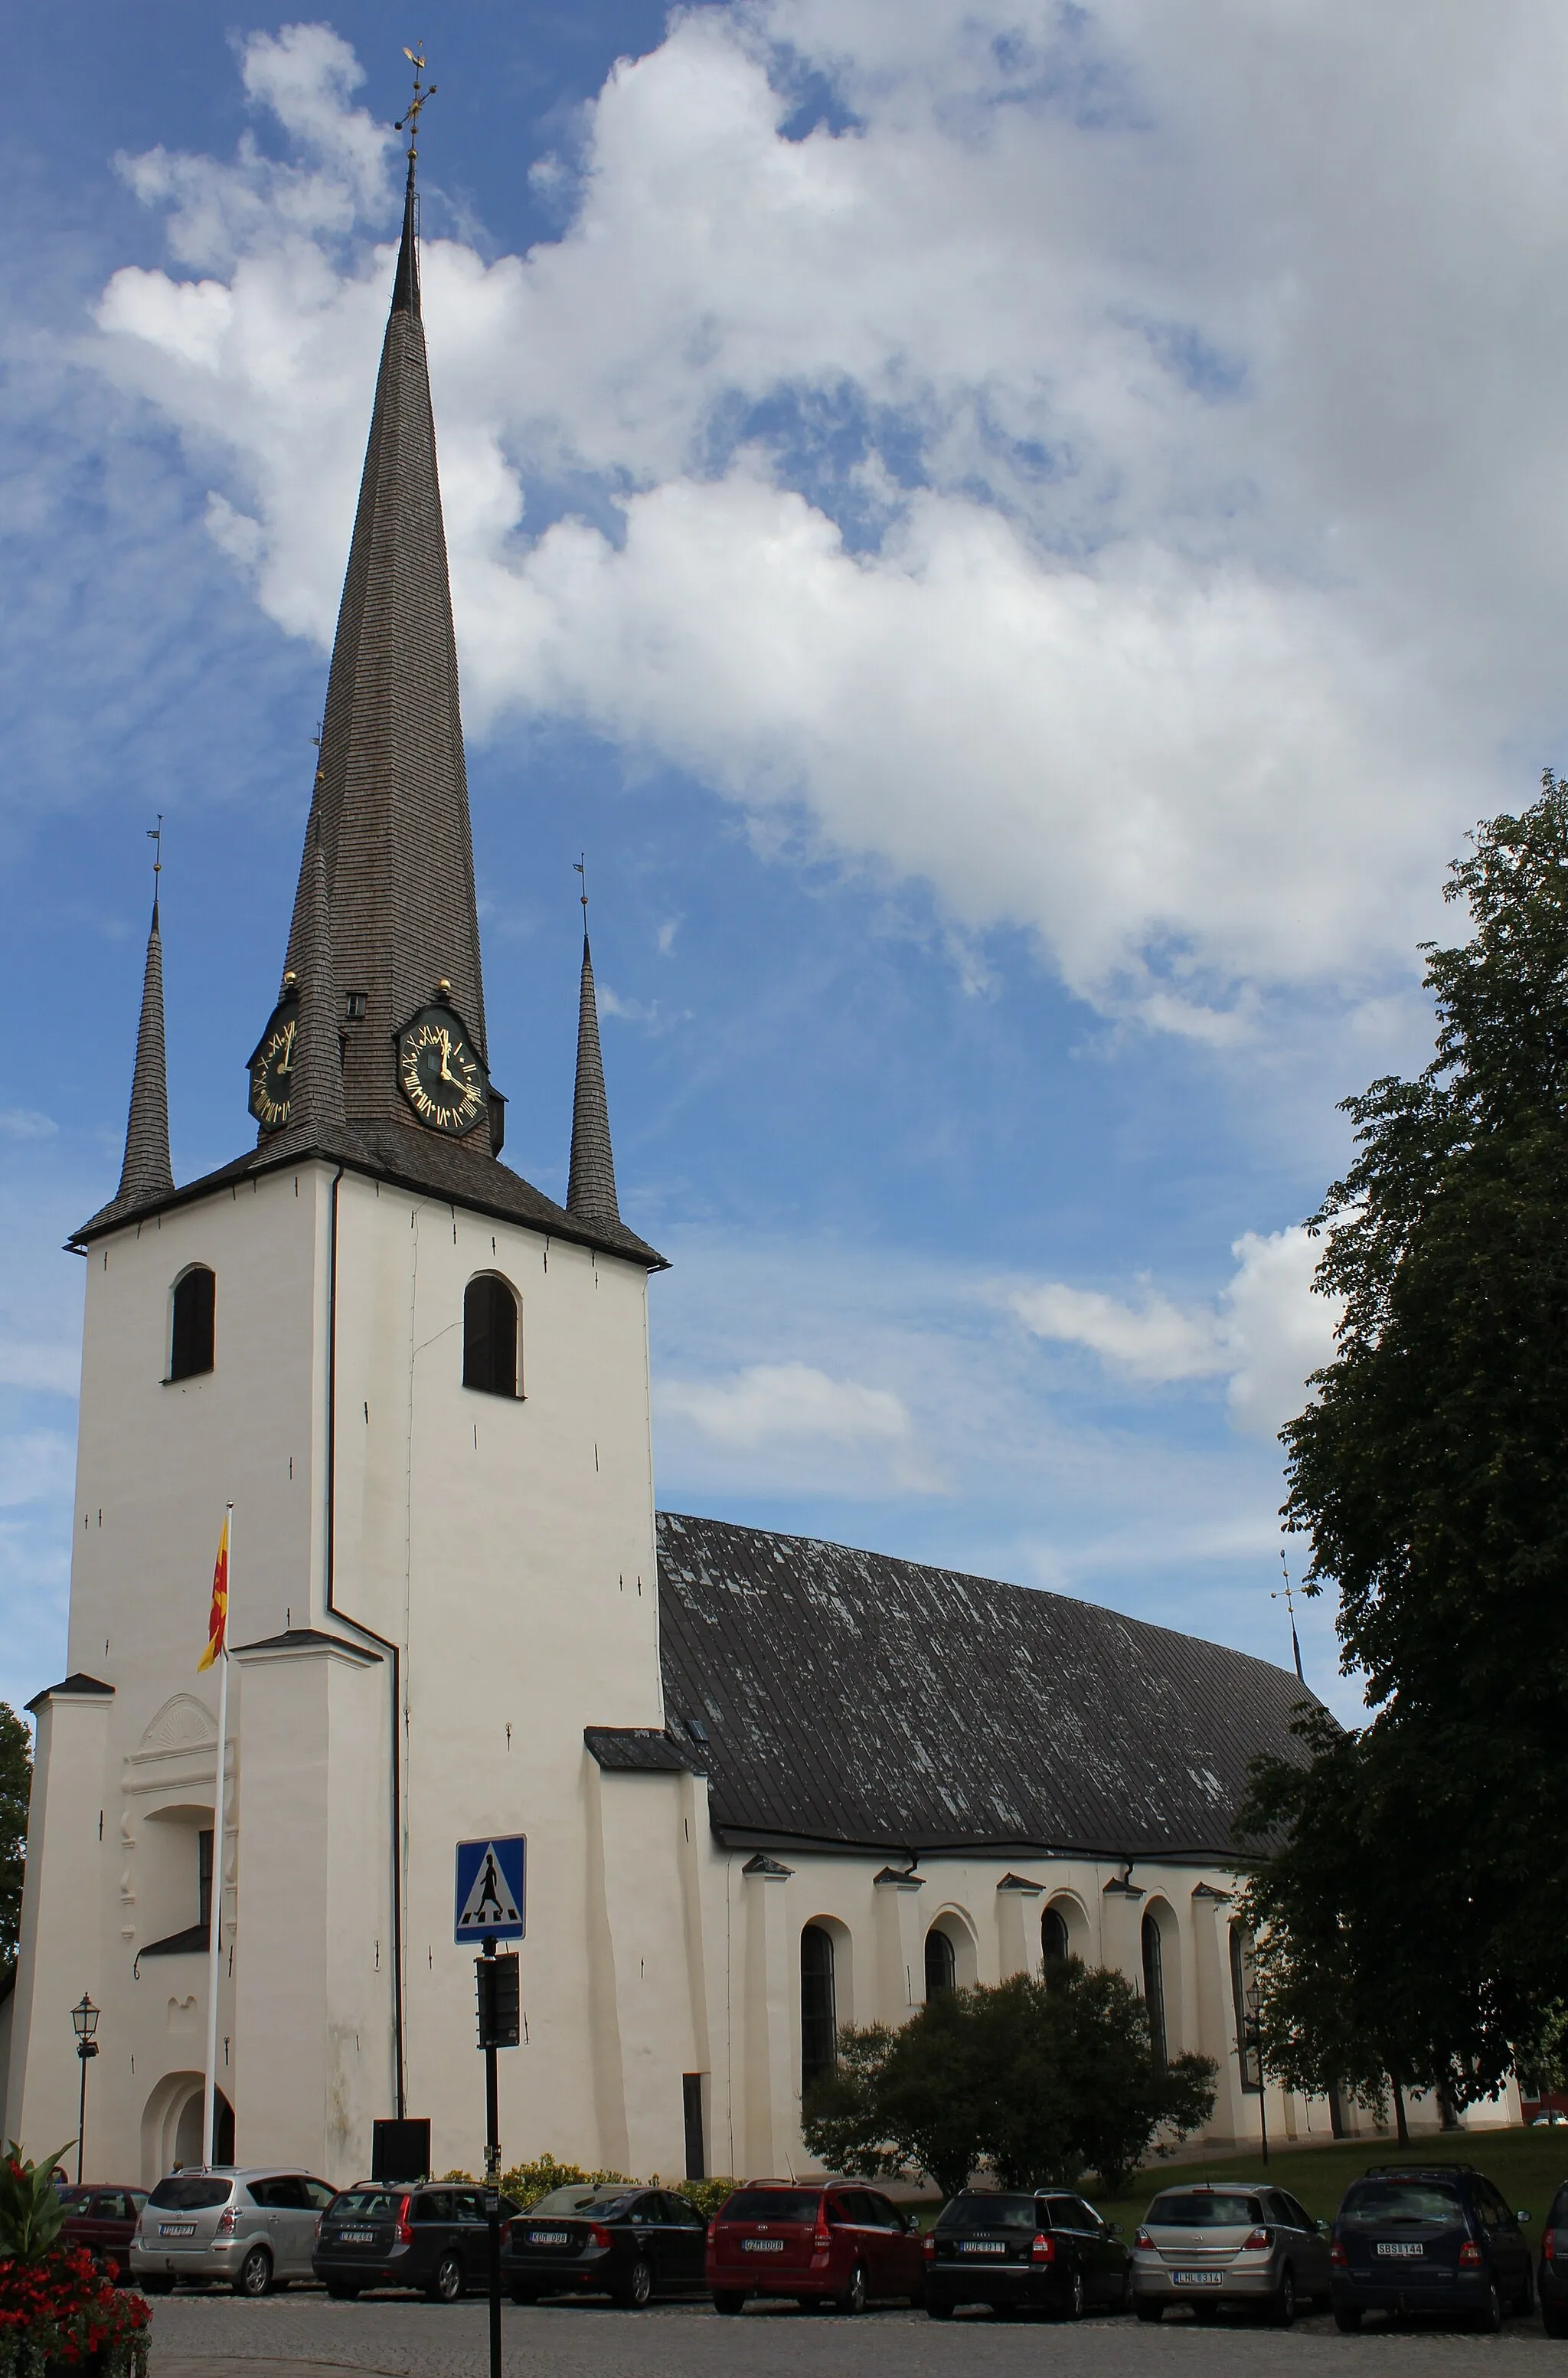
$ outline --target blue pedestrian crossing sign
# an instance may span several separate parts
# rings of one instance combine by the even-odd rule
[[[525,1930],[526,1839],[521,1836],[494,1836],[456,1844],[455,1908],[454,1938],[459,1945],[480,1945],[486,1937],[497,1940],[521,1939]]]

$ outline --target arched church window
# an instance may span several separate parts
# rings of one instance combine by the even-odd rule
[[[1047,1906],[1043,1912],[1041,1919],[1041,1941],[1043,1961],[1047,1965],[1064,1959],[1070,1954],[1070,1940],[1066,1920],[1059,1907]]]
[[[934,1926],[927,1934],[925,1944],[925,1968],[926,1996],[928,2002],[942,1991],[952,1990],[956,1981],[956,1965],[953,1943],[949,1935]]]
[[[1249,2020],[1250,1946],[1242,1925],[1231,1923],[1228,1935],[1229,1964],[1234,2023],[1242,2090],[1256,2093],[1262,2084],[1252,2027]]]
[[[209,1267],[195,1265],[177,1279],[173,1291],[169,1376],[171,1382],[208,1373],[214,1368],[215,1324],[215,1275]]]
[[[830,1932],[820,1924],[804,1926],[801,1936],[801,2082],[803,2096],[832,2072],[836,2062],[836,2012],[833,1940]]]
[[[1142,1927],[1142,1946],[1145,2006],[1152,2046],[1156,2061],[1163,2066],[1167,2057],[1165,1995],[1163,1975],[1163,1943],[1160,1925],[1153,1913],[1145,1913]]]
[[[463,1384],[466,1387],[514,1399],[520,1395],[518,1303],[510,1285],[495,1274],[482,1274],[470,1281],[465,1291],[463,1312]]]

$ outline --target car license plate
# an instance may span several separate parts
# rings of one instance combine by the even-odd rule
[[[1419,2258],[1423,2255],[1423,2246],[1418,2242],[1388,2242],[1379,2241],[1376,2247],[1376,2253],[1381,2257],[1409,2259]]]
[[[367,2229],[345,2229],[339,2231],[339,2242],[347,2245],[369,2245],[374,2243],[374,2231]]]
[[[535,2246],[564,2246],[569,2243],[568,2233],[562,2229],[532,2229],[527,2232],[528,2244]]]
[[[780,2239],[748,2239],[741,2241],[743,2251],[756,2252],[783,2252],[784,2241]]]
[[[196,2235],[196,2222],[184,2223],[161,2223],[159,2235],[169,2238],[187,2237]]]
[[[1005,2244],[999,2241],[977,2241],[966,2240],[961,2242],[959,2250],[963,2253],[1001,2255],[1006,2252]]]
[[[1218,2271],[1179,2270],[1172,2274],[1173,2284],[1179,2287],[1223,2286],[1224,2275]]]

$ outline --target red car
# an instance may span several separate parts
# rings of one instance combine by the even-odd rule
[[[919,2304],[923,2290],[922,2240],[917,2222],[873,2190],[848,2184],[763,2180],[749,2183],[733,2192],[709,2227],[705,2274],[716,2312],[738,2314],[748,2296],[794,2297],[804,2310],[828,2306],[845,2312],[859,2312],[870,2300],[898,2299]]]
[[[90,2185],[64,2190],[67,2211],[60,2235],[68,2245],[90,2248],[121,2282],[130,2276],[129,2246],[148,2198],[146,2190]]]

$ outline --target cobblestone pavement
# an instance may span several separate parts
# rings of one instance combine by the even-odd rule
[[[1125,2319],[1088,2320],[1076,2325],[1001,2323],[969,2313],[940,2326],[904,2310],[875,2311],[856,2320],[753,2306],[737,2320],[719,2318],[703,2300],[628,2313],[590,2302],[502,2309],[505,2378],[1482,2378],[1491,2360],[1503,2355],[1516,2378],[1568,2378],[1568,2346],[1547,2341],[1537,2318],[1511,2322],[1501,2338],[1485,2338],[1447,2328],[1371,2324],[1359,2337],[1341,2337],[1326,2317],[1312,2317],[1287,2334],[1236,2321],[1204,2328],[1180,2318],[1148,2326]],[[486,2378],[486,2312],[478,2300],[449,2308],[391,2296],[343,2304],[307,2290],[253,2303],[221,2295],[182,2295],[155,2303],[151,2378]]]

